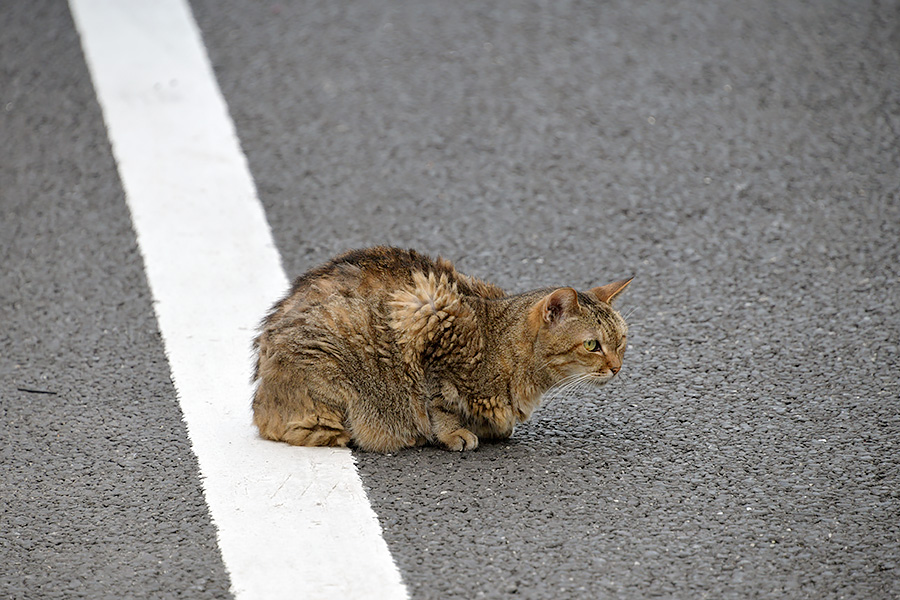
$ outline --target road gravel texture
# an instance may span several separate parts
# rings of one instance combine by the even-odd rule
[[[289,274],[296,275],[343,249],[387,242],[445,255],[467,271],[516,291],[553,284],[586,287],[636,273],[622,306],[631,316],[630,350],[621,378],[597,394],[562,399],[545,406],[509,440],[462,456],[427,448],[390,455],[357,454],[359,466],[392,551],[415,598],[765,597],[884,598],[900,596],[900,499],[898,495],[898,307],[900,292],[900,23],[898,3],[778,2],[534,2],[454,3],[323,2],[240,5],[198,0],[193,3]]]
[[[47,598],[228,598],[228,581],[211,525],[153,312],[150,294],[101,115],[65,2],[4,3],[0,9],[0,249],[0,507],[0,598],[13,600]]]
[[[620,376],[599,392],[556,399],[541,408],[510,440],[458,455],[429,447],[385,455],[354,453],[366,488],[412,599],[530,598],[900,598],[900,243],[900,2],[550,1],[443,2],[191,0],[193,8],[289,275],[294,276],[347,248],[386,243],[442,255],[513,292],[553,285],[588,287],[636,274],[620,305],[631,325],[628,353]],[[64,2],[3,5],[0,44],[0,240],[0,340],[0,429],[0,597],[228,597],[228,586],[159,339],[139,255],[84,62]]]

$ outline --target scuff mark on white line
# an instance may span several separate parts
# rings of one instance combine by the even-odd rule
[[[143,257],[173,378],[201,474],[202,483],[235,596],[241,600],[285,597],[402,599],[408,597],[368,501],[349,451],[297,448],[261,440],[250,425],[250,338],[258,320],[289,286],[225,104],[212,73],[198,30],[185,0],[69,0],[101,108]]]
[[[272,500],[284,486],[290,478],[291,476],[289,473],[288,475],[285,479],[285,480],[273,493],[271,497]]]

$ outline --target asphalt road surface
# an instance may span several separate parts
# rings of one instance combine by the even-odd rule
[[[452,258],[461,269],[515,291],[554,285],[591,286],[636,274],[621,306],[630,320],[629,349],[621,375],[600,392],[550,402],[508,440],[459,455],[428,447],[389,455],[355,454],[364,484],[411,598],[900,598],[900,2],[655,1],[650,3],[498,0],[491,3],[192,0],[192,6],[289,276],[297,275],[342,250],[384,242]],[[228,582],[155,320],[147,281],[100,111],[67,5],[57,0],[0,0],[0,598],[229,598]]]

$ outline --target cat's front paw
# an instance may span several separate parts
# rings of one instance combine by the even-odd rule
[[[474,450],[478,445],[478,437],[470,431],[464,428],[460,428],[442,437],[441,441],[450,451],[459,451]]]

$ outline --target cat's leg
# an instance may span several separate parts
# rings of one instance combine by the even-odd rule
[[[478,445],[478,437],[471,431],[463,426],[463,419],[459,412],[460,400],[457,389],[452,384],[446,383],[442,387],[440,393],[433,396],[429,402],[428,411],[433,433],[438,440],[450,450],[455,451],[474,450]]]
[[[402,427],[392,427],[387,424],[388,419],[375,417],[364,411],[352,410],[350,420],[353,433],[354,445],[365,451],[387,453],[406,448],[422,445],[426,442],[425,437],[411,433],[409,429]]]
[[[396,385],[396,376],[388,372],[382,372],[370,367],[369,371],[372,375],[357,383],[358,387],[358,394],[355,400],[348,405],[346,421],[351,431],[354,445],[364,451],[386,453],[425,444],[428,440],[430,425],[424,402],[416,401],[415,391]]]
[[[479,439],[485,440],[498,441],[509,439],[512,435],[514,431],[514,426],[492,422],[481,419],[477,421],[469,424],[469,428],[477,435]]]
[[[511,405],[504,395],[484,398],[469,399],[468,406],[471,420],[467,425],[481,440],[501,440],[508,439],[513,433],[517,420]]]

